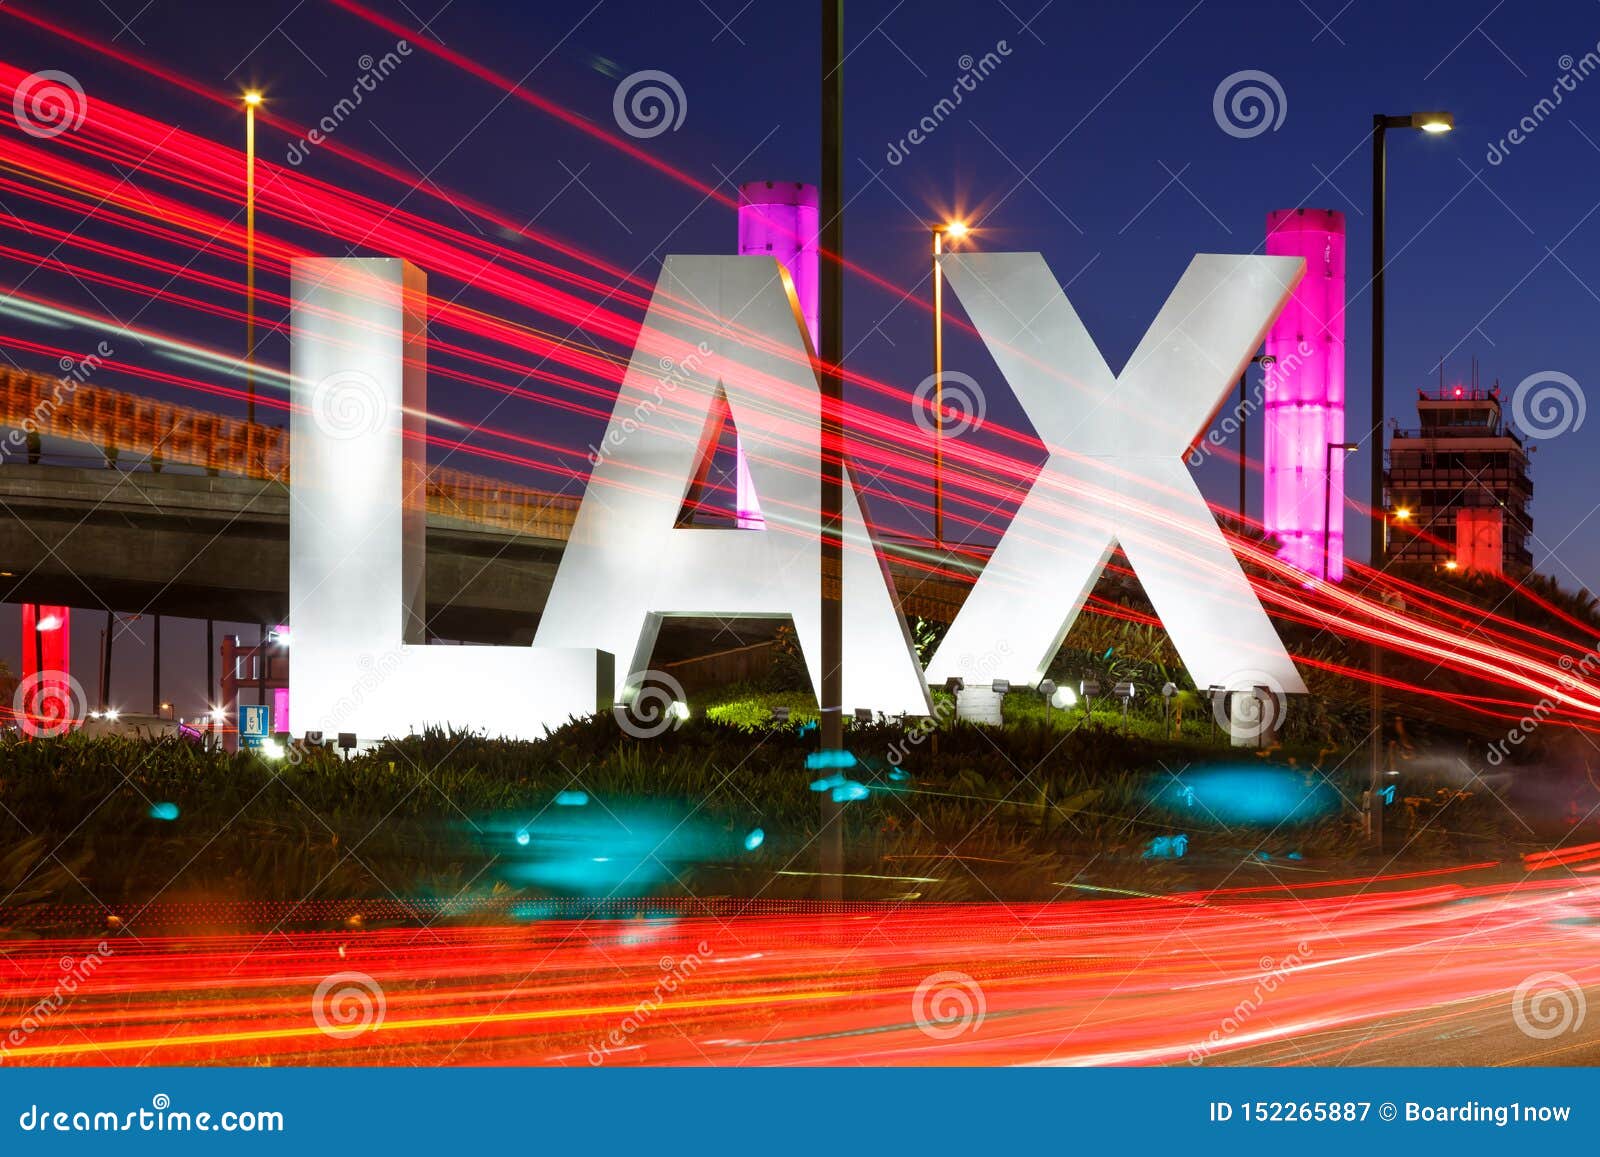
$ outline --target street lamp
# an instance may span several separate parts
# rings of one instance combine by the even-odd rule
[[[969,226],[962,220],[953,220],[932,228],[933,293],[934,431],[934,538],[936,546],[943,542],[943,454],[942,437],[944,418],[942,403],[943,378],[942,305],[942,276],[940,261],[946,236],[954,243],[964,238],[970,233]]]
[[[255,414],[254,352],[255,334],[255,113],[263,98],[258,90],[248,90],[243,95],[246,119],[246,352],[247,422],[254,423]]]
[[[1325,506],[1323,532],[1322,575],[1324,582],[1330,581],[1331,507],[1331,461],[1334,450],[1339,450],[1346,454],[1356,452],[1360,447],[1358,443],[1350,442],[1337,443],[1329,442],[1326,447],[1325,456]]]
[[[1433,135],[1449,132],[1454,126],[1453,114],[1440,111],[1425,111],[1402,115],[1375,114],[1373,118],[1373,217],[1371,399],[1372,428],[1370,562],[1375,573],[1382,567],[1387,521],[1383,492],[1384,424],[1384,279],[1386,255],[1386,146],[1388,129],[1415,129]],[[1371,652],[1371,667],[1369,759],[1370,765],[1369,811],[1373,844],[1382,850],[1382,803],[1378,793],[1382,784],[1383,724],[1381,685],[1381,647],[1375,639]]]

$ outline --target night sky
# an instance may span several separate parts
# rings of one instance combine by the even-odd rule
[[[985,250],[1041,250],[1114,369],[1124,362],[1195,252],[1259,252],[1267,211],[1306,204],[1347,214],[1350,287],[1347,359],[1351,434],[1368,429],[1371,115],[1442,107],[1456,114],[1457,132],[1441,137],[1396,132],[1390,138],[1389,416],[1413,426],[1415,388],[1465,381],[1476,355],[1483,386],[1554,370],[1588,387],[1600,377],[1594,337],[1600,302],[1600,74],[1577,80],[1519,145],[1498,145],[1600,39],[1600,5],[1588,3],[1148,3],[925,2],[851,4],[847,72],[847,257],[919,298],[928,296],[927,224],[953,211],[969,217]],[[643,69],[670,73],[685,93],[684,123],[637,146],[733,197],[742,180],[818,180],[818,22],[813,4],[718,0],[504,3],[371,0],[375,8],[486,66],[612,132],[618,80]],[[455,189],[647,278],[666,254],[731,252],[735,221],[730,209],[435,57],[416,50],[338,127],[337,138],[427,182],[404,206],[471,234],[482,226],[425,193]],[[326,115],[363,72],[362,58],[393,51],[395,36],[322,0],[242,4],[79,0],[0,9],[0,59],[24,70],[58,69],[78,78],[86,94],[242,148],[242,118],[20,22],[7,9],[30,9],[227,93],[260,85],[275,112],[306,124]],[[1596,587],[1600,572],[1593,465],[1600,420],[1535,444],[1534,565],[1568,586]],[[847,281],[848,364],[909,391],[930,372],[928,313],[855,277]],[[1247,138],[1225,133],[1212,112],[1218,83],[1242,69],[1270,73],[1286,98],[1282,126]],[[140,324],[226,349],[242,346],[237,327],[114,290],[100,298],[119,313],[147,307]],[[599,437],[604,424],[515,401],[495,411],[495,424],[580,448]],[[980,382],[992,423],[1026,426],[982,346],[951,333],[945,365]],[[1005,42],[1001,61],[925,141],[894,165],[887,154],[971,66]],[[204,696],[199,629],[174,623],[166,638],[170,697],[191,714]],[[316,149],[300,170],[392,204],[405,190]],[[0,280],[85,308],[96,304],[71,278],[10,266]],[[430,409],[469,424],[487,415],[497,396],[434,383]],[[119,643],[118,699],[147,696],[148,647]],[[1213,502],[1233,502],[1235,466],[1214,460],[1197,473]],[[92,684],[100,615],[82,617],[73,663]],[[550,324],[523,307],[471,290],[461,300],[530,323]],[[17,663],[15,610],[0,619],[0,656]],[[283,164],[289,142],[262,130],[260,157]],[[4,318],[7,332],[59,343],[74,339]],[[508,478],[554,488],[561,475],[498,468]],[[907,513],[882,502],[873,514],[892,527],[917,528]],[[314,234],[266,219],[260,228],[308,244]],[[1366,457],[1351,461],[1352,495],[1365,500]],[[262,360],[286,365],[286,342],[268,344]],[[169,392],[166,396],[221,410],[228,404]],[[61,213],[50,221],[69,230],[83,222]],[[436,277],[435,295],[461,288]],[[0,209],[41,215],[22,201]]]

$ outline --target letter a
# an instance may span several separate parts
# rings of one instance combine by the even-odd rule
[[[814,687],[820,687],[820,392],[809,346],[788,275],[769,257],[672,256],[666,259],[535,638],[539,646],[596,647],[618,655],[616,693],[624,701],[642,683],[660,625],[666,616],[792,618]],[[867,531],[854,484],[844,487],[843,708],[926,715],[932,707],[895,594]],[[762,511],[762,528],[693,528],[678,525],[685,499],[698,489],[699,466],[721,425],[724,406],[738,433]]]

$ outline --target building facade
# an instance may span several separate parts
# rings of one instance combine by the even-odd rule
[[[1499,391],[1456,386],[1418,393],[1418,428],[1395,431],[1389,444],[1385,494],[1389,530],[1385,556],[1387,562],[1522,575],[1533,567],[1530,553],[1532,484],[1527,446],[1503,415]],[[1493,530],[1498,529],[1498,561],[1484,547],[1494,542]]]

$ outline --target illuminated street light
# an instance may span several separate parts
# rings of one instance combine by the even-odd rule
[[[1372,308],[1371,377],[1371,417],[1372,427],[1370,561],[1374,574],[1383,568],[1388,521],[1384,516],[1384,352],[1387,170],[1385,164],[1388,129],[1416,129],[1435,136],[1454,128],[1453,114],[1437,110],[1401,115],[1376,114],[1373,118],[1373,206],[1371,304]],[[1382,671],[1381,647],[1374,641],[1371,652],[1369,767],[1369,799],[1375,802],[1382,783],[1383,744]],[[1382,807],[1374,802],[1368,813],[1372,844],[1382,850]]]
[[[934,544],[942,544],[944,536],[943,479],[943,434],[944,416],[943,405],[942,275],[940,264],[944,240],[958,241],[969,235],[970,229],[965,222],[957,219],[932,228],[934,344],[933,348],[934,374]]]
[[[255,139],[255,113],[263,98],[262,93],[256,90],[248,90],[243,94],[246,116],[246,351],[245,366],[247,390],[247,422],[253,423],[255,419],[254,351],[255,339]]]

